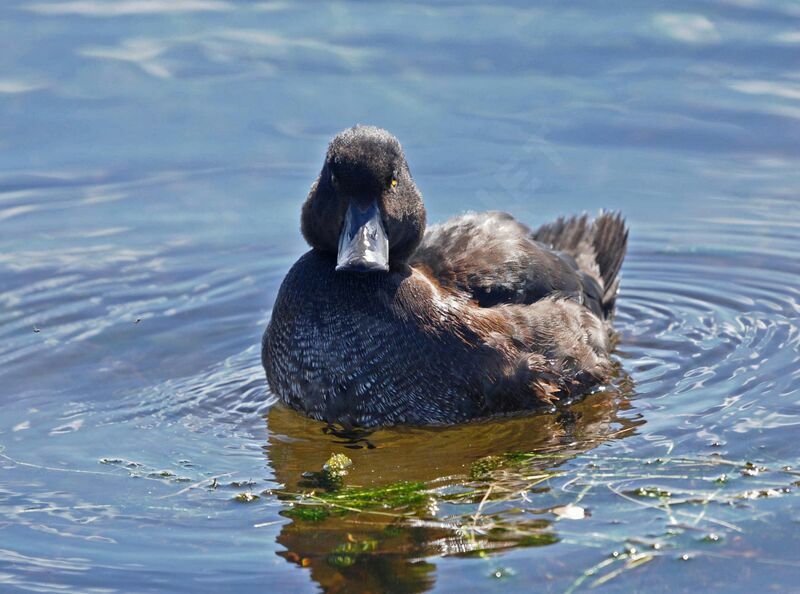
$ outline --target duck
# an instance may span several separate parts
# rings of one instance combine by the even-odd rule
[[[620,271],[627,250],[628,230],[621,213],[602,212],[592,220],[587,214],[561,218],[533,230],[505,212],[466,213],[427,228],[425,208],[399,141],[387,130],[359,124],[336,135],[329,144],[321,169],[302,207],[300,230],[310,248],[289,270],[280,286],[263,339],[261,357],[270,391],[285,405],[317,420],[345,427],[423,426],[452,425],[491,416],[552,409],[611,381],[615,367],[612,357],[615,340],[612,324],[619,287]]]

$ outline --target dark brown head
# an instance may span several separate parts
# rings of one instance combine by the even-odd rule
[[[425,227],[425,212],[421,195],[413,181],[401,147],[396,138],[386,131],[376,127],[359,125],[339,133],[330,143],[322,170],[311,190],[302,210],[301,230],[306,240],[314,248],[323,252],[337,254],[337,271],[385,271],[406,261],[421,241]]]

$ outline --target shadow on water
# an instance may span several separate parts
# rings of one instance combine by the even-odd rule
[[[629,409],[630,383],[625,380],[623,387],[598,392],[556,413],[477,422],[453,428],[408,428],[384,429],[362,434],[345,434],[277,405],[268,412],[269,440],[264,450],[280,486],[276,493],[287,506],[282,514],[293,519],[283,527],[276,541],[286,549],[278,554],[289,562],[309,570],[313,579],[327,592],[423,592],[433,587],[435,565],[431,559],[440,556],[485,556],[488,551],[555,544],[560,540],[552,509],[548,509],[549,479],[574,457],[604,443],[633,435],[644,420],[621,417],[620,412]],[[352,462],[341,475],[330,472],[330,459],[342,453]]]

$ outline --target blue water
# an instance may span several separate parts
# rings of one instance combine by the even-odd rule
[[[800,258],[800,7],[794,0],[595,1],[522,3],[256,2],[225,0],[18,0],[0,11],[0,590],[48,592],[291,591],[297,592],[550,591],[791,591],[800,579],[800,448]],[[274,405],[259,363],[259,341],[281,278],[305,248],[299,233],[299,208],[334,133],[357,122],[383,126],[399,136],[433,222],[466,210],[505,209],[532,227],[560,214],[618,208],[627,215],[632,234],[617,314],[621,376],[616,385],[556,414],[481,423],[445,430],[385,430],[353,443]],[[432,504],[415,512],[352,513],[316,522],[291,517],[292,497],[335,451],[353,459],[348,486],[378,486],[404,481],[424,481]],[[454,500],[447,494],[475,483],[469,472],[476,460],[509,452],[538,452],[533,461],[493,475],[487,500]],[[551,535],[530,546],[512,534],[541,530]],[[235,500],[242,491],[261,495],[249,505]],[[565,517],[563,507],[571,504],[580,517]]]

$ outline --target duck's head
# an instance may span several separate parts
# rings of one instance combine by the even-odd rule
[[[401,147],[396,138],[386,131],[376,127],[359,125],[339,133],[330,143],[322,169],[303,207],[301,227],[304,237],[312,247],[326,253],[337,254],[336,270],[343,272],[372,272],[387,271],[393,266],[402,265],[419,245],[425,229],[425,212],[421,195],[412,178]]]

